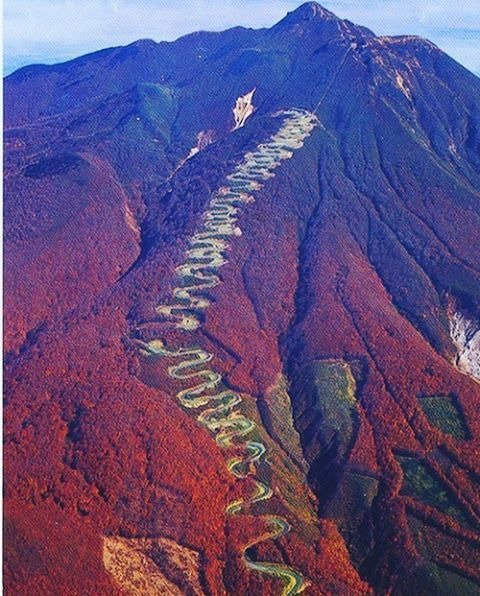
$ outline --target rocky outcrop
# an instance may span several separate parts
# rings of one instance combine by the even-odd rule
[[[126,594],[134,596],[144,596],[148,594],[168,594],[174,596],[203,596],[205,592],[201,585],[200,559],[199,554],[171,540],[159,538],[155,539],[128,539],[117,537],[105,537],[103,547],[103,559],[105,567]]]
[[[456,364],[461,371],[480,381],[480,324],[459,312],[454,312],[450,319],[450,331],[452,339],[457,350]]]
[[[252,102],[254,93],[256,89],[254,89],[242,96],[237,99],[235,107],[233,111],[235,122],[234,131],[244,126],[248,118],[254,113],[255,109]]]

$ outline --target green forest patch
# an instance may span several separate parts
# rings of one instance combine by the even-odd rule
[[[468,430],[461,410],[455,399],[450,396],[434,396],[430,397],[424,397],[420,399],[420,403],[426,416],[431,424],[435,426],[444,433],[450,435],[459,440],[465,440],[469,438]]]
[[[454,497],[441,481],[420,459],[413,457],[397,455],[397,459],[403,471],[403,481],[402,494],[415,498],[453,518],[463,525],[470,525],[469,521],[465,513],[456,503]]]

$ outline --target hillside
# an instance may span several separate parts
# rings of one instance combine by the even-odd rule
[[[56,65],[24,67],[5,79],[5,587],[9,594],[442,594],[479,594],[480,454],[480,80],[426,40],[411,36],[379,37],[309,1],[270,29],[195,33],[169,43],[144,40]]]

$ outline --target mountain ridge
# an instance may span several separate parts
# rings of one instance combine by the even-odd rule
[[[398,39],[423,40],[437,48],[435,44],[426,38],[418,35],[399,34],[395,35],[376,35],[369,29],[346,19],[340,18],[317,2],[306,2],[289,13],[277,23],[269,28],[265,27],[256,29],[242,26],[235,26],[225,30],[217,31],[203,30],[185,34],[172,41],[156,41],[150,38],[139,39],[126,45],[114,46],[89,52],[81,56],[69,59],[65,61],[53,64],[46,64],[38,63],[22,66],[3,77],[7,79],[20,72],[26,74],[30,71],[35,71],[43,69],[54,69],[61,68],[74,62],[96,57],[108,52],[112,52],[132,47],[146,45],[153,47],[174,45],[199,36],[213,36],[232,31],[267,31],[272,29],[283,28],[290,23],[294,25],[302,22],[329,21],[333,21],[344,24],[372,36],[382,39],[393,40]],[[474,76],[478,77],[478,73],[469,70]]]

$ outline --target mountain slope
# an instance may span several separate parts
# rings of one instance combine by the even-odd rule
[[[380,38],[311,2],[300,7],[271,29],[192,34],[172,43],[141,42],[100,52],[61,65],[23,68],[5,79],[6,202],[6,445],[7,587],[25,595],[37,584],[41,593],[149,593],[164,586],[179,593],[299,593],[407,593],[472,594],[479,593],[479,419],[478,352],[468,347],[480,327],[479,80],[427,41],[412,37]],[[231,393],[232,407],[218,398],[220,411],[203,413],[187,406],[194,382],[206,406],[218,388]],[[233,112],[237,99],[252,91],[253,113],[237,131]],[[187,363],[185,353],[211,363],[206,371]],[[234,429],[236,439],[226,441],[219,428]],[[133,572],[144,592],[131,586]]]

